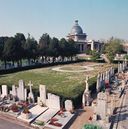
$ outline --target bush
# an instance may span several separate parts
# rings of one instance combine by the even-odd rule
[[[57,65],[69,64],[74,63],[83,62],[86,60],[82,59],[79,59],[75,61],[59,62],[52,63],[46,64],[38,64],[30,66],[19,67],[10,69],[6,69],[0,70],[0,75],[6,74],[13,73],[17,72],[22,71],[33,69],[47,67],[49,67]]]

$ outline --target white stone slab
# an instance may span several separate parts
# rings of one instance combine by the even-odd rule
[[[57,114],[58,110],[56,109],[49,109],[47,110],[42,114],[38,117],[37,118],[31,125],[35,127],[36,127],[42,128],[44,125],[41,125],[43,126],[33,123],[37,121],[38,122],[44,122],[44,124],[46,124],[51,118]]]
[[[46,123],[47,122],[55,115],[56,115],[59,110],[55,109],[48,109],[48,110],[38,117],[36,120],[42,121]]]
[[[21,115],[17,117],[19,119],[28,123],[30,123],[41,114],[47,110],[49,108],[47,107],[42,107],[38,105],[37,105],[33,107],[29,110],[32,114],[32,117],[29,119],[23,119]]]
[[[49,124],[51,122],[49,122],[44,126],[47,127],[54,129],[63,129],[71,119],[72,117],[73,119],[74,114],[72,114],[69,112],[64,112],[65,116],[66,117],[62,117],[59,115],[57,115],[53,118],[57,118],[59,120],[55,122],[59,123],[63,125],[60,127],[59,127]]]

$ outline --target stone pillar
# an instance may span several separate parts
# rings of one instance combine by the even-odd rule
[[[92,41],[91,44],[91,49],[93,52],[94,48],[94,41]]]

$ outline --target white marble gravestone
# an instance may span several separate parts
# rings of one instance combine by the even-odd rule
[[[65,103],[65,107],[66,111],[72,111],[73,109],[73,104],[71,100],[66,100]]]
[[[17,92],[19,100],[25,100],[25,93],[24,84],[23,80],[19,80],[19,87],[17,88]]]
[[[39,87],[39,91],[40,97],[38,97],[38,104],[40,105],[41,102],[43,105],[46,105],[46,86],[44,85],[40,85]]]
[[[15,85],[12,85],[12,94],[13,96],[17,96],[17,91]]]
[[[2,85],[2,93],[1,97],[4,97],[8,95],[8,90],[7,85]]]
[[[53,108],[61,110],[60,109],[60,97],[56,95],[49,93],[47,94],[48,98],[46,101],[46,105],[50,108]]]

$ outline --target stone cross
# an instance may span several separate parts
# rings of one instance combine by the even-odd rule
[[[28,85],[30,89],[30,92],[32,92],[32,87],[33,85],[31,81],[29,81]]]
[[[86,85],[86,88],[83,94],[82,100],[83,104],[84,107],[85,103],[87,104],[85,105],[89,105],[90,94],[88,81],[89,77],[87,76],[85,81]]]
[[[89,77],[87,76],[85,81],[86,85],[86,91],[85,89],[86,92],[89,91],[89,86],[88,81]]]
[[[34,96],[32,91],[32,87],[33,85],[31,81],[29,81],[28,85],[30,89],[30,91],[28,96],[31,100],[32,98],[32,103],[34,103]]]

